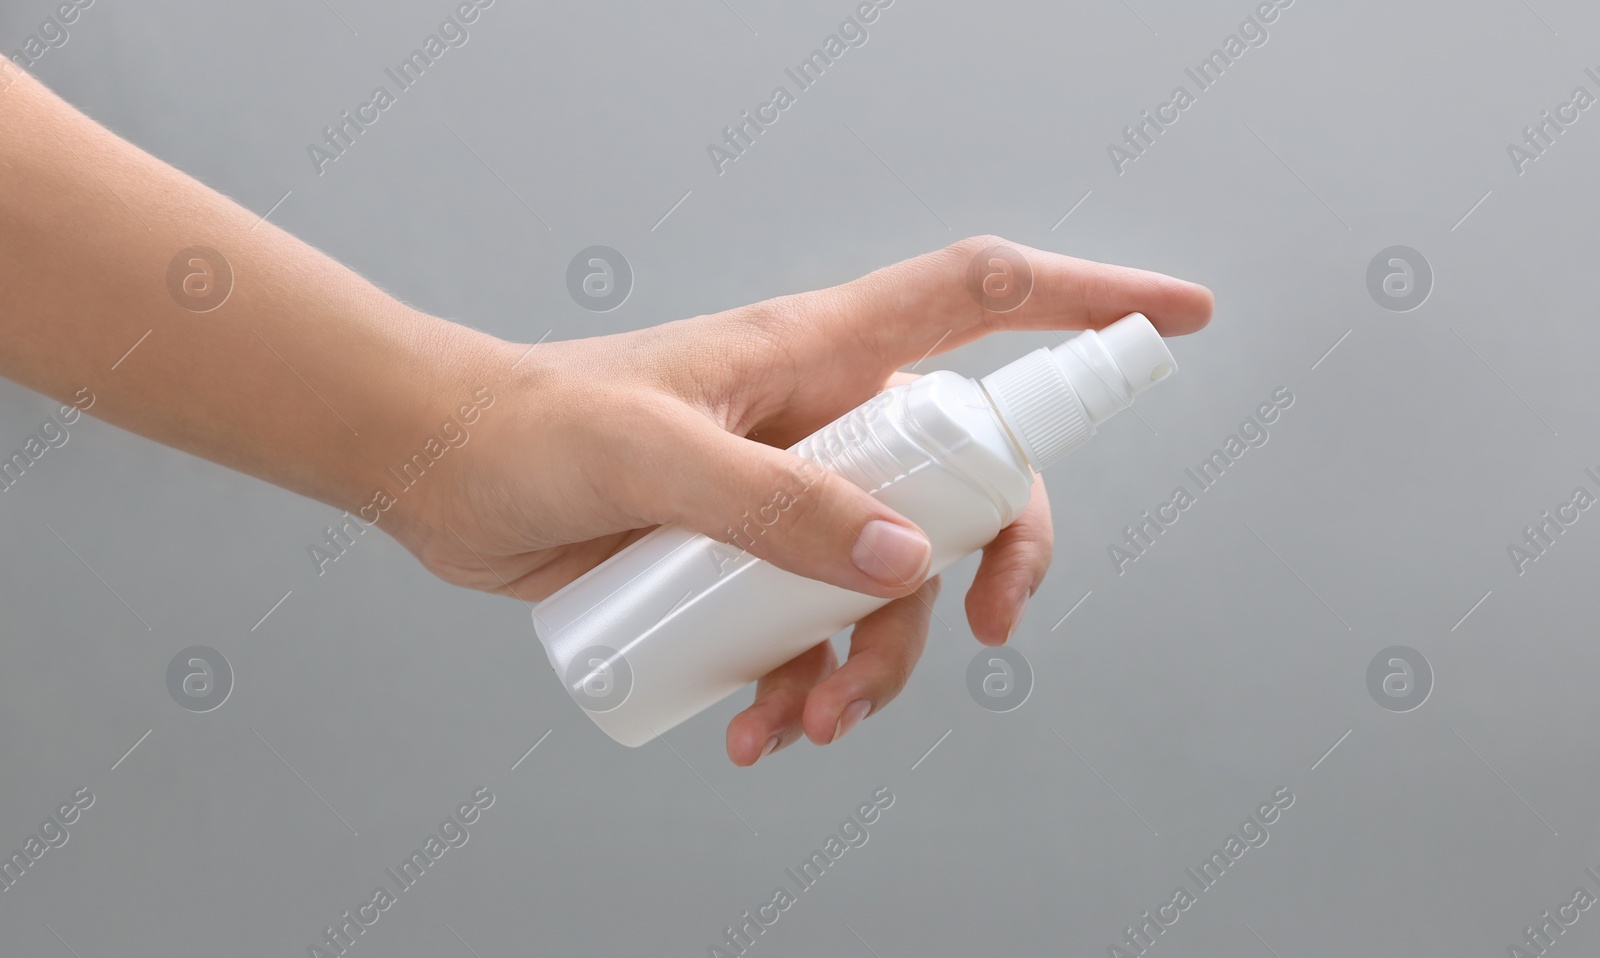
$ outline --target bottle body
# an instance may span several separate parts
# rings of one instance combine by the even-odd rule
[[[731,533],[732,545],[670,525],[651,532],[536,606],[534,624],[553,665],[575,699],[601,728],[623,745],[640,746],[891,601],[799,576],[760,560],[741,548],[805,494],[809,484],[802,469],[793,489],[779,490]],[[919,525],[934,549],[930,570],[937,572],[988,543],[1024,509],[1030,496],[1033,471],[978,382],[950,372],[937,372],[882,393],[790,449],[808,463],[843,476]]]

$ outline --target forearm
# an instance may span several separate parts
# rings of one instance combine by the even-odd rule
[[[91,413],[140,434],[352,511],[367,503],[386,466],[401,461],[492,376],[505,344],[464,327],[427,316],[400,303],[342,266],[228,199],[101,128],[29,77],[20,77],[0,97],[0,374],[68,403],[86,386],[97,398]],[[227,298],[211,309],[226,280],[185,256],[169,271],[179,252],[199,245],[220,252],[233,276]]]

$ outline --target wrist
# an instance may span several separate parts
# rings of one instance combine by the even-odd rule
[[[453,322],[413,312],[397,325],[404,330],[403,362],[387,363],[371,384],[373,430],[363,438],[342,482],[341,507],[367,525],[376,525],[405,544],[442,532],[444,508],[465,468],[466,449],[478,434],[487,411],[496,404],[519,348],[510,343]]]

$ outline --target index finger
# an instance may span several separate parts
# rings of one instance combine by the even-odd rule
[[[842,302],[828,315],[821,341],[864,343],[879,361],[895,368],[1001,330],[1072,330],[1102,327],[1132,312],[1143,312],[1165,337],[1193,332],[1207,324],[1213,309],[1213,294],[1206,287],[1159,273],[1090,261],[1016,244],[993,236],[980,236],[892,265],[825,292],[837,294]]]

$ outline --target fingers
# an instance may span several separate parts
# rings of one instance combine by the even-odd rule
[[[969,623],[974,634],[982,644],[992,646],[1005,644],[1022,620],[1027,601],[1043,580],[1053,556],[1053,530],[1048,500],[1042,477],[1035,475],[1030,503],[1021,515],[984,548],[983,556],[965,601]]]
[[[862,593],[884,597],[905,596],[922,583],[931,564],[932,549],[921,529],[847,480],[791,453],[726,433],[707,421],[689,422],[665,439],[675,454],[655,457],[665,468],[652,484],[657,509],[666,513],[660,521],[672,521],[746,551],[788,571]]]
[[[936,575],[925,582],[915,593],[892,602],[858,622],[852,632],[850,650],[846,663],[816,685],[806,700],[801,721],[806,735],[814,744],[828,744],[838,740],[864,718],[882,709],[902,690],[925,647],[933,603],[939,591],[940,580]]]
[[[925,647],[933,603],[941,583],[938,576],[929,579],[913,594],[894,601],[858,622],[852,634],[849,658],[842,667],[837,666],[831,643],[823,642],[760,679],[754,702],[731,721],[727,731],[727,753],[735,765],[747,766],[797,740],[804,733],[814,744],[825,745],[838,740],[868,715],[881,711],[903,688]]]
[[[805,736],[819,746],[832,743],[893,700],[905,686],[924,649],[941,578],[933,576],[912,593],[890,603],[858,622],[852,634],[849,659],[839,668],[830,643],[823,642],[765,676],[758,682],[755,701],[728,724],[726,750],[735,765],[747,766]],[[1043,580],[1053,554],[1053,528],[1043,479],[1036,475],[1028,507],[986,547],[965,605],[974,634],[986,645],[1003,645],[1021,622],[1028,598]]]
[[[981,235],[879,270],[841,286],[778,298],[704,319],[730,353],[717,395],[734,403],[751,423],[760,423],[762,441],[787,445],[870,397],[893,369],[924,361],[995,331],[1100,328],[1132,312],[1143,312],[1164,336],[1197,331],[1210,320],[1214,299],[1208,288],[1158,273],[1088,261]]]
[[[811,690],[838,667],[831,642],[824,641],[760,679],[752,705],[734,717],[728,726],[726,744],[728,755],[735,765],[745,767],[798,739],[802,734],[800,722],[806,699]]]
[[[1164,336],[1195,332],[1210,320],[1214,299],[1208,288],[1159,273],[1090,261],[1012,243],[993,236],[980,236],[879,270],[841,286],[776,302],[775,315],[792,320],[801,313],[805,321],[788,323],[788,337],[799,347],[793,358],[800,369],[846,349],[866,352],[878,365],[893,369],[956,347],[994,331],[1099,328],[1133,312],[1143,312]],[[1010,292],[998,298],[987,295],[996,288]]]
[[[1143,312],[1165,336],[1197,331],[1209,321],[1214,299],[1207,288],[1159,273],[1090,261],[1015,244],[996,237],[982,235],[883,269],[843,287],[856,295],[860,315],[856,328],[871,335],[881,355],[904,364],[927,354],[934,337],[948,335],[940,350],[953,348],[982,334],[999,330],[1099,328],[1132,312]],[[996,281],[1008,294],[991,299],[987,281]]]

